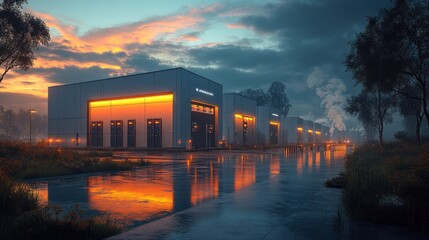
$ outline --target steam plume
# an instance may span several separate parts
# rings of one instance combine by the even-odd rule
[[[339,131],[345,131],[346,127],[344,123],[347,118],[347,116],[343,108],[345,106],[346,100],[345,96],[342,95],[346,91],[346,87],[341,79],[335,77],[330,79],[324,72],[326,72],[320,67],[314,67],[312,72],[309,75],[307,79],[307,84],[309,88],[316,90],[316,94],[321,98],[321,106],[325,108],[325,114],[330,123],[330,132],[331,136],[336,128]]]

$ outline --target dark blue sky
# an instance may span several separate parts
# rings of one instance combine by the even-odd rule
[[[17,102],[46,112],[47,86],[83,81],[181,66],[223,84],[225,92],[233,92],[248,88],[267,88],[273,80],[286,83],[288,96],[292,105],[290,116],[301,116],[331,124],[337,120],[327,113],[342,114],[348,128],[356,127],[356,122],[351,120],[340,110],[346,98],[360,90],[355,86],[350,73],[346,72],[343,62],[348,49],[348,44],[365,25],[367,16],[376,15],[380,7],[391,6],[390,0],[317,0],[253,1],[131,1],[89,1],[79,0],[66,3],[59,1],[54,2],[30,0],[26,8],[42,18],[51,29],[52,39],[49,47],[39,49],[38,58],[33,69],[27,72],[14,71],[7,75],[0,88],[0,100],[5,107],[17,106]]]

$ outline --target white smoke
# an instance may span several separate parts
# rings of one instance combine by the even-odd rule
[[[339,131],[345,131],[346,127],[344,122],[348,119],[345,111],[343,109],[346,103],[346,97],[342,94],[346,91],[346,87],[342,80],[335,77],[333,78],[329,78],[322,67],[314,67],[312,72],[309,75],[307,79],[307,84],[309,88],[316,90],[316,94],[321,98],[321,106],[325,108],[326,117],[329,121],[331,127],[330,130],[331,137],[335,129]],[[323,117],[320,121],[322,122]]]

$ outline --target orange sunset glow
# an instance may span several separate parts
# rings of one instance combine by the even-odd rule
[[[172,211],[173,207],[173,185],[171,172],[165,172],[162,181],[157,181],[156,183],[149,181],[137,181],[127,182],[123,176],[97,177],[90,177],[88,180],[88,185],[89,205],[90,207],[99,211],[109,212],[120,218],[132,218],[138,220],[143,220],[157,213],[168,212]]]

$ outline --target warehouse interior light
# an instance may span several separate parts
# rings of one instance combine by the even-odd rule
[[[163,95],[150,96],[140,97],[127,98],[119,99],[115,99],[95,101],[90,101],[89,104],[90,107],[106,107],[115,106],[132,105],[141,104],[152,103],[169,102],[173,101],[173,94],[167,94]]]

